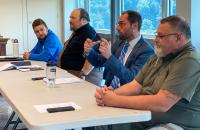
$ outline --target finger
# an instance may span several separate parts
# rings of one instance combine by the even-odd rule
[[[104,106],[104,104],[102,100],[96,99],[96,101],[97,105],[102,106]]]
[[[92,41],[89,37],[88,39],[87,37],[86,42],[92,42]]]
[[[96,89],[95,96],[97,96],[97,98],[102,98],[102,93],[103,95],[102,90],[102,89],[97,87]]]
[[[90,43],[92,44],[90,45],[94,46],[101,43],[101,41],[95,41]]]
[[[101,92],[101,88],[97,87],[96,88],[96,92]]]
[[[110,90],[114,90],[112,86],[110,86],[106,87]]]
[[[104,85],[103,89],[107,91],[108,89],[109,91],[108,87],[109,86]]]
[[[97,103],[98,106],[106,106],[102,103]]]
[[[97,92],[96,91],[95,95],[94,95],[96,99],[101,99],[103,97]]]
[[[102,103],[102,104],[99,105],[102,106],[102,107],[106,105]]]
[[[98,99],[96,99],[96,101],[98,104],[102,104],[104,102],[102,100]]]
[[[109,43],[106,39],[102,38],[101,37],[102,44],[108,45]]]
[[[99,49],[99,51],[103,53],[106,52],[107,48],[108,47],[102,46],[100,46]]]

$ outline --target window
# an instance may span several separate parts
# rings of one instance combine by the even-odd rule
[[[170,1],[171,3],[170,2],[171,11],[171,15],[176,15],[176,0],[172,0]]]
[[[143,22],[141,30],[142,34],[153,35],[159,23],[160,19],[162,19],[163,15],[163,1],[166,2],[168,1],[164,0],[130,0],[122,0],[122,11],[131,10],[135,10],[141,14],[143,19]],[[169,7],[169,9],[165,10],[165,12],[169,12],[170,10],[171,15],[176,13],[176,0],[167,0],[171,3],[166,7]]]
[[[78,0],[77,4],[78,2],[78,7],[80,8],[84,8],[84,0]]]
[[[110,16],[111,18],[110,11],[110,0],[89,0],[85,1],[83,0],[79,0],[79,5],[78,3],[79,7],[84,7],[88,10],[90,17],[91,22],[90,20],[91,27],[92,26],[97,30],[110,30],[110,25],[111,27],[110,20]]]
[[[100,29],[110,29],[110,2],[109,0],[89,0],[89,12],[91,19],[91,25],[95,27],[97,30]]]
[[[176,0],[127,0],[119,0],[117,1],[121,4],[116,4],[116,7],[119,12],[122,12],[128,10],[135,10],[139,12],[142,16],[143,20],[142,28],[141,29],[142,34],[149,35],[153,35],[159,23],[160,19],[167,16],[168,15],[175,15],[176,13]],[[110,16],[111,18],[110,5],[112,0],[78,0],[78,6],[81,7],[85,8],[88,10],[91,20],[90,24],[97,30],[109,31],[111,27]],[[164,7],[163,5],[164,2]]]

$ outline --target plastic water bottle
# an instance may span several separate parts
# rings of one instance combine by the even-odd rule
[[[55,86],[56,72],[56,68],[55,64],[52,63],[54,62],[47,62],[46,67],[46,76],[48,80],[47,82],[47,86],[50,88],[54,88]]]
[[[13,57],[19,57],[19,44],[17,39],[13,39],[12,42],[13,40]]]

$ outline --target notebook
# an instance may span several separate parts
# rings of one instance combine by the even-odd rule
[[[17,69],[24,72],[27,71],[44,70],[43,69],[41,66],[37,65],[31,65],[31,62],[29,61],[14,61],[9,63],[2,65],[4,66],[0,66],[0,71],[10,70]]]
[[[25,60],[21,57],[17,57],[7,56],[0,56],[0,62],[5,61],[22,61]]]

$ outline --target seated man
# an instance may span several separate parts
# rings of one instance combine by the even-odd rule
[[[57,62],[59,54],[61,51],[63,46],[62,45],[58,37],[49,29],[48,28],[45,22],[41,19],[36,19],[32,24],[33,29],[38,39],[38,41],[34,48],[29,52],[24,52],[23,56],[24,58],[25,59],[34,60],[45,61],[45,62],[52,61],[55,65]]]
[[[58,62],[58,66],[77,76],[80,77],[80,72],[85,62],[84,51],[84,41],[88,38],[95,40],[101,39],[100,38],[92,27],[90,26],[89,22],[90,20],[89,15],[85,10],[81,8],[78,8],[73,10],[70,16],[70,22],[69,20],[70,25],[70,29],[74,32],[72,32],[72,36],[67,40],[65,44],[61,54],[60,54]]]
[[[121,41],[118,41],[114,43],[111,48],[111,44],[104,40],[100,42],[100,47],[97,47],[97,44],[101,41],[97,42],[93,42],[91,39],[87,39],[84,44],[84,48],[87,56],[87,60],[94,66],[99,67],[105,67],[103,78],[105,79],[106,85],[110,85],[114,88],[116,88],[121,85],[125,84],[133,80],[135,76],[145,63],[151,54],[152,55],[154,52],[152,46],[144,40],[140,33],[141,23],[142,25],[142,20],[141,16],[138,12],[129,10],[123,13],[122,14],[118,20],[117,30],[119,33],[119,37]]]
[[[152,117],[151,121],[139,123],[133,123],[131,127],[134,130],[145,130],[150,128],[150,130],[181,130],[185,129],[190,130],[196,130],[200,129],[200,78],[200,56],[196,49],[192,45],[191,40],[191,31],[189,26],[187,22],[182,17],[176,16],[169,16],[169,17],[162,19],[157,29],[155,41],[155,49],[156,55],[153,55],[137,75],[133,81],[113,91],[106,88],[97,88],[95,95],[97,104],[103,106],[108,106],[126,108],[142,110],[150,110],[152,113]]]

